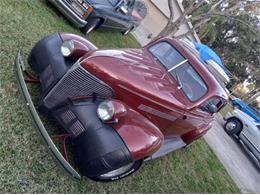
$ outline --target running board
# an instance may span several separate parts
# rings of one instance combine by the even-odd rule
[[[182,137],[172,137],[174,138],[170,138],[164,139],[164,141],[162,145],[158,151],[156,152],[151,156],[144,160],[147,161],[152,160],[158,158],[162,156],[164,156],[170,153],[186,146],[186,143],[180,138]]]

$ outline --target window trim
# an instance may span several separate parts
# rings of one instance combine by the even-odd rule
[[[187,100],[193,103],[200,101],[203,97],[207,95],[209,91],[209,87],[208,84],[198,72],[194,66],[190,63],[189,59],[186,58],[181,52],[176,49],[173,44],[166,40],[162,40],[162,41],[157,42],[151,45],[147,48],[148,52],[155,58],[158,59],[159,63],[164,67],[167,73],[164,74],[162,78],[162,79],[167,75],[175,81],[175,83],[179,82],[174,78],[174,76],[170,74],[167,74],[174,70],[177,65],[178,65],[178,67],[182,65],[187,62],[193,69],[203,82],[204,83],[206,87],[206,91],[199,99],[192,101],[187,95],[183,89],[181,89],[182,92],[185,96]],[[170,45],[172,47],[186,60],[183,61],[188,60],[185,62],[181,62],[175,66],[167,70],[167,67],[151,52],[150,48],[160,43],[166,43]],[[173,69],[169,72],[167,71],[171,69]]]

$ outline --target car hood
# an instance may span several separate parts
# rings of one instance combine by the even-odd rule
[[[165,68],[157,62],[143,49],[122,49],[118,50],[115,49],[111,50],[98,50],[86,55],[80,63],[83,67],[101,79],[105,82],[109,84],[114,88],[115,83],[119,86],[128,88],[129,90],[142,95],[146,95],[155,99],[156,102],[164,102],[167,104],[171,104],[175,106],[183,108],[187,101],[183,98],[178,98],[181,92],[177,88],[176,83],[168,76]]]

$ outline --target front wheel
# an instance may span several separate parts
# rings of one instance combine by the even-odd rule
[[[85,34],[87,34],[91,32],[98,27],[98,26],[101,21],[101,19],[99,18],[94,18],[90,20],[89,20],[87,24],[83,27],[80,29],[82,33],[83,32]]]
[[[140,160],[133,162],[117,169],[101,175],[94,177],[90,177],[90,179],[97,181],[107,182],[112,181],[118,180],[128,176],[137,171],[141,166],[143,162],[143,160]]]
[[[229,119],[228,119],[224,126],[224,129],[228,135],[239,134],[241,132],[242,128],[242,123],[240,122],[241,121],[235,118],[231,118]]]

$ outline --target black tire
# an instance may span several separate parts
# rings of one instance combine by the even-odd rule
[[[117,175],[109,176],[104,176],[102,175],[94,177],[88,177],[91,179],[95,181],[108,182],[119,180],[128,176],[132,174],[138,170],[141,166],[143,162],[143,160],[140,160],[133,162],[132,166],[124,172]]]
[[[94,19],[90,19],[86,25],[84,27],[80,28],[81,32],[85,33],[83,34],[88,34],[98,27],[101,21],[101,19],[99,18],[92,18]]]
[[[242,128],[242,124],[240,120],[236,118],[231,118],[229,119],[228,119],[226,123],[224,125],[224,129],[228,135],[240,134],[239,133],[241,132]]]

